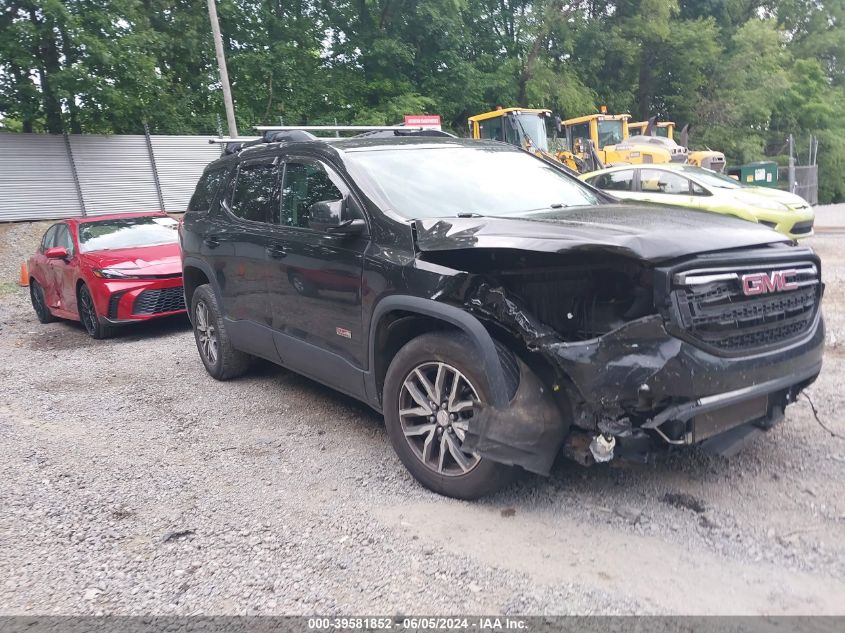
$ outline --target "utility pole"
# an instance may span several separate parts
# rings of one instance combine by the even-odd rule
[[[794,139],[791,133],[788,140],[789,151],[788,168],[788,183],[790,193],[795,193],[796,185],[796,175],[794,155]]]
[[[233,138],[238,136],[230,85],[229,81],[222,40],[216,8],[216,0],[207,0],[208,11],[211,24],[220,78],[222,86],[224,102],[228,126],[229,136]]]

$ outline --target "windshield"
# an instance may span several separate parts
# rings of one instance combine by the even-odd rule
[[[732,178],[706,169],[695,167],[688,167],[683,170],[704,185],[714,187],[728,189],[735,189],[744,188],[743,184]]]
[[[79,226],[79,240],[81,252],[130,248],[176,243],[178,239],[177,229],[178,223],[172,218],[164,216],[143,217],[116,219],[82,223]]]
[[[530,141],[533,150],[537,150],[548,151],[548,144],[545,120],[545,117],[534,114],[521,114],[515,116],[518,131],[524,142]]]
[[[599,149],[609,145],[615,145],[623,141],[623,122],[620,120],[598,120],[598,135]]]
[[[368,180],[391,210],[409,219],[447,217],[469,214],[497,216],[518,216],[561,206],[595,205],[602,202],[593,192],[579,181],[529,154],[509,148],[451,147],[443,147],[350,152],[346,157],[350,170],[363,171],[361,180]]]

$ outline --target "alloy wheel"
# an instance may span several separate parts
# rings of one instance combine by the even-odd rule
[[[79,308],[80,318],[87,332],[92,336],[96,333],[98,325],[98,319],[94,305],[89,291],[83,286],[80,291],[79,296]]]
[[[216,328],[211,322],[207,305],[202,300],[197,303],[195,313],[195,325],[199,343],[200,349],[207,362],[211,365],[215,365],[218,357],[218,341]]]
[[[460,476],[469,472],[481,462],[479,456],[465,451],[463,446],[469,422],[473,415],[476,403],[480,402],[477,391],[465,376],[453,366],[442,362],[426,362],[415,367],[404,380],[399,397],[399,416],[402,432],[417,458],[430,470],[445,476]]]

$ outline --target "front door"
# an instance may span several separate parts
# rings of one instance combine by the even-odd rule
[[[282,203],[274,223],[275,242],[268,250],[268,281],[269,301],[279,354],[285,364],[350,393],[359,393],[360,377],[351,368],[363,368],[365,361],[364,334],[362,330],[363,258],[368,242],[367,236],[341,236],[313,229],[309,226],[310,207],[315,203],[346,200],[349,216],[363,217],[347,186],[338,174],[317,159],[303,158],[287,158],[284,167],[282,185]]]
[[[67,224],[58,224],[54,239],[54,246],[66,248],[68,255],[66,259],[48,259],[48,265],[51,269],[55,286],[57,304],[56,309],[73,314],[77,313],[76,278],[77,268],[75,259],[77,254],[70,230]]]
[[[55,241],[57,232],[60,225],[57,224],[50,227],[45,233],[38,251],[34,259],[35,269],[30,272],[40,286],[41,285],[44,295],[45,302],[51,309],[55,309],[59,305],[58,291],[56,285],[56,278],[54,268],[51,266],[50,261],[44,254],[48,249],[56,245]]]

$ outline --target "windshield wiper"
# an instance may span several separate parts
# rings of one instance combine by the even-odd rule
[[[549,204],[549,208],[556,209],[566,208],[571,206],[563,203],[554,203],[550,205]]]
[[[473,218],[484,217],[483,215],[475,212],[460,212],[456,214],[456,217],[461,218]]]

